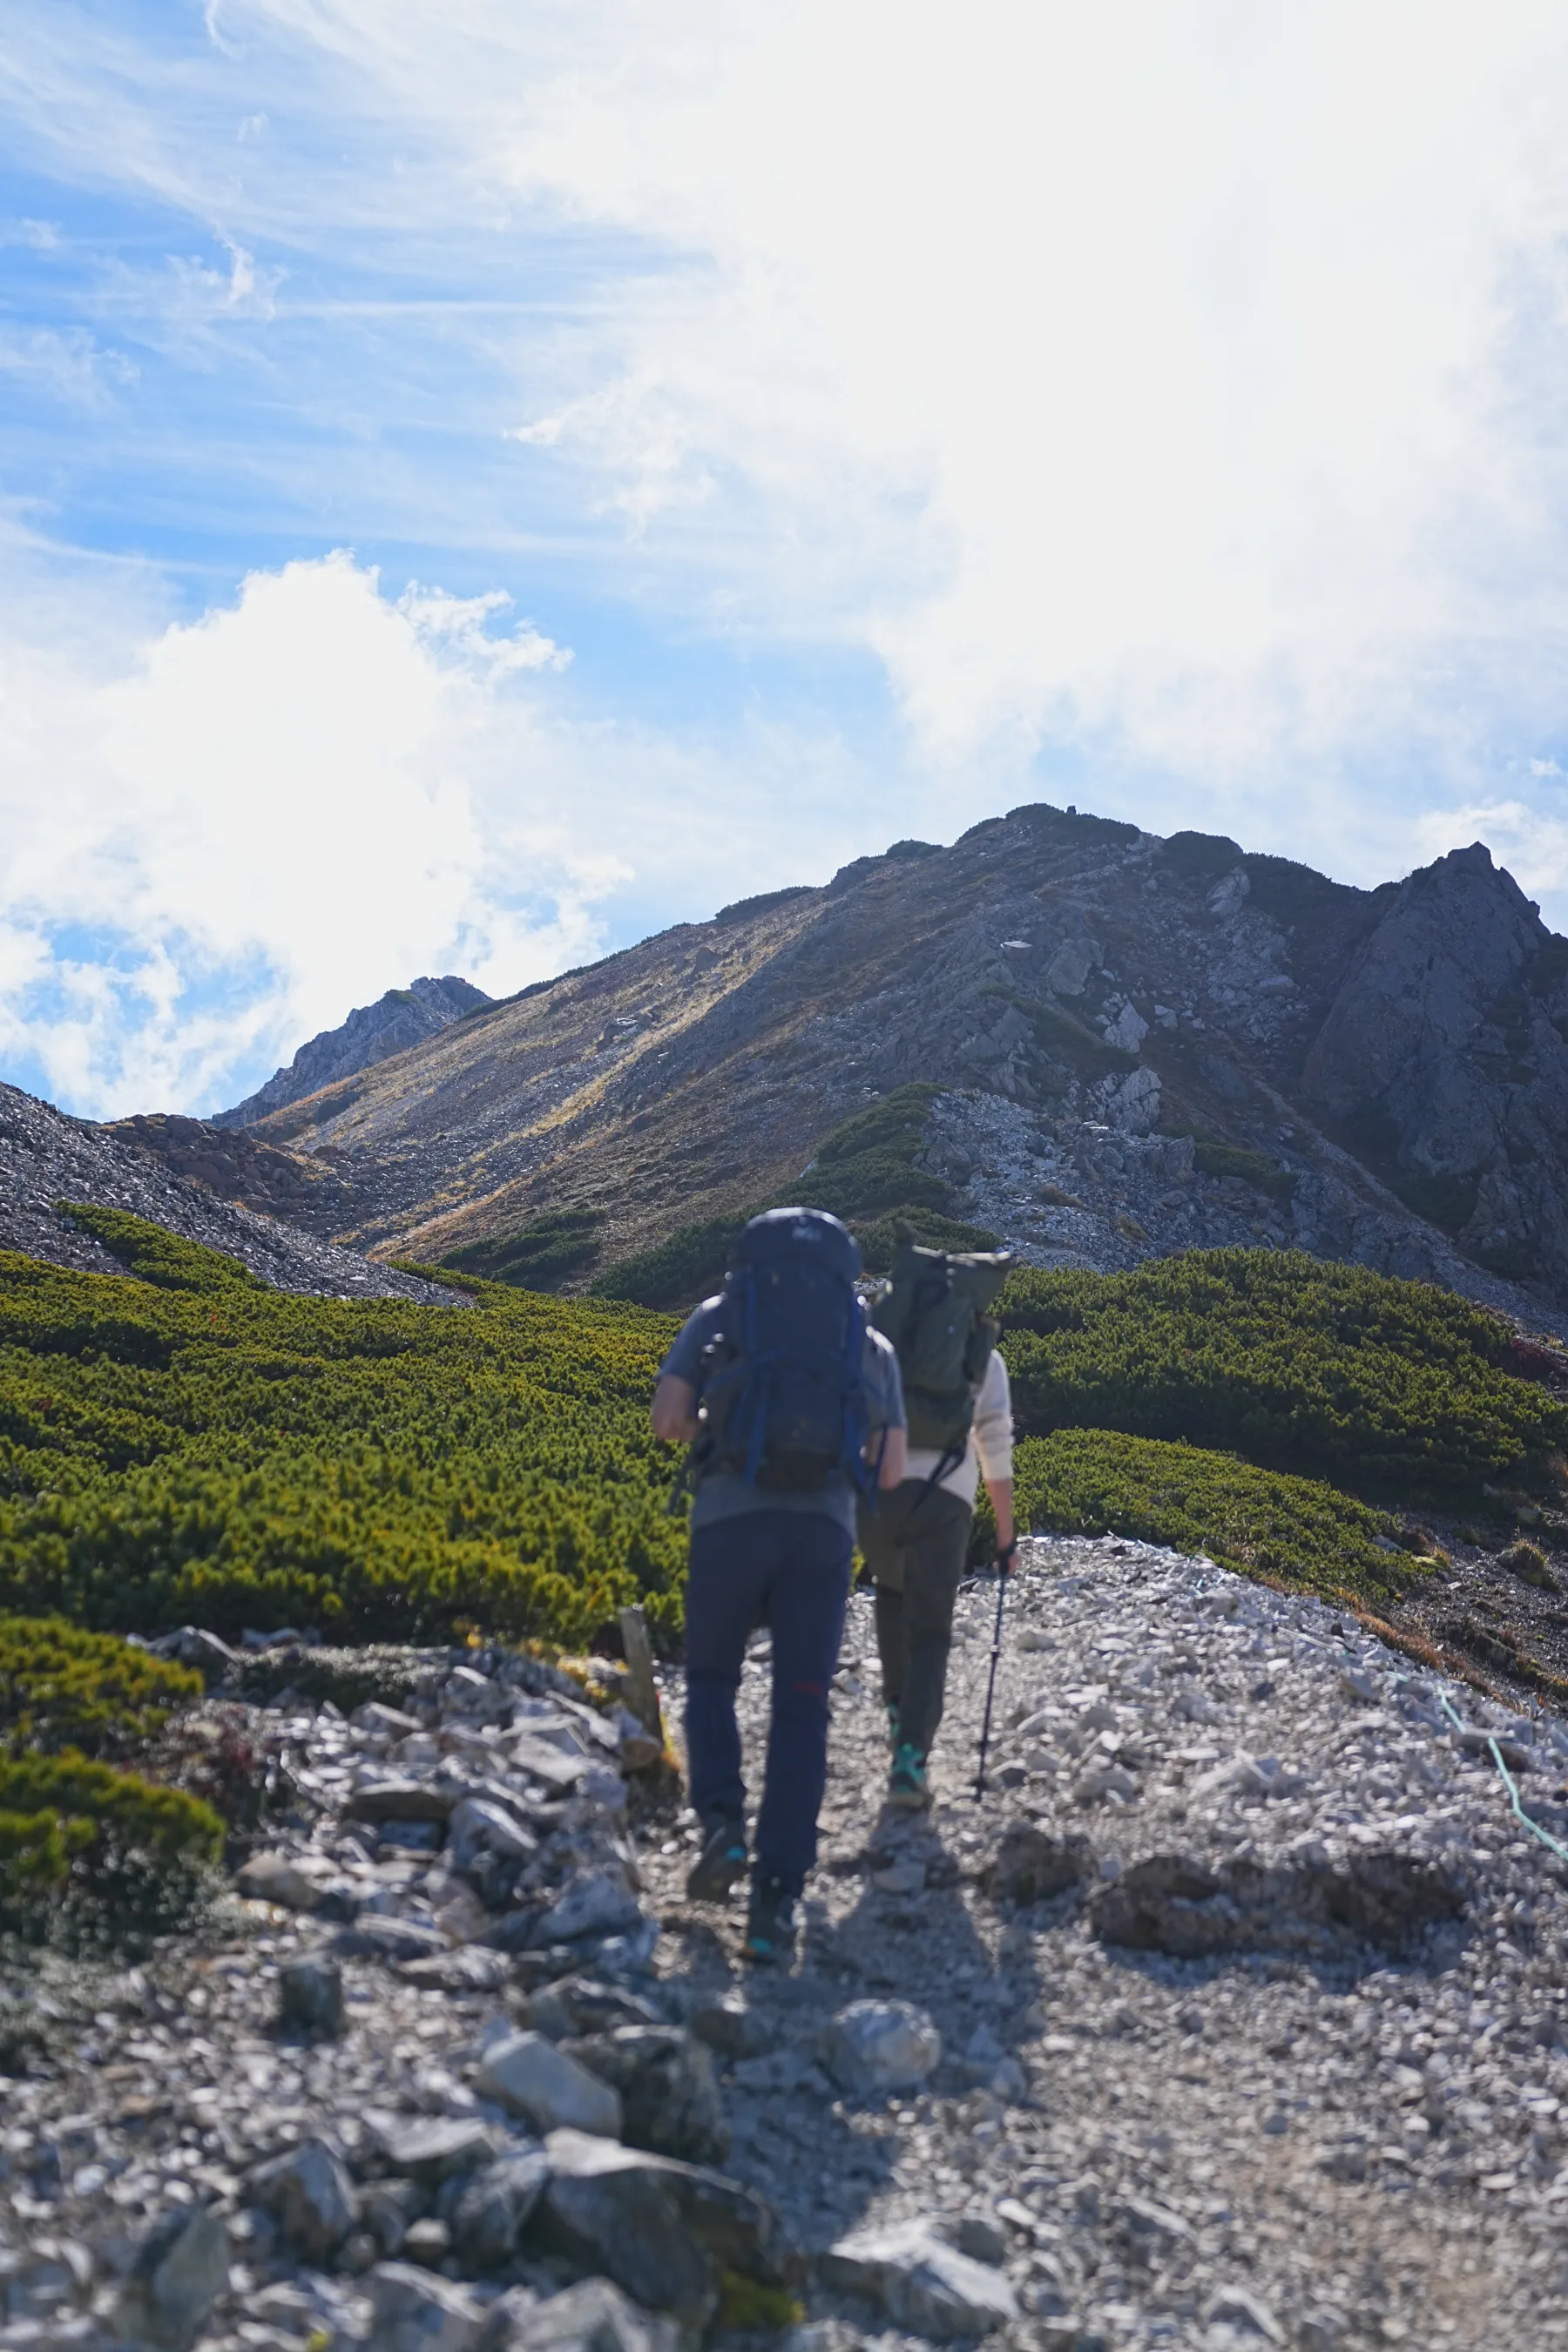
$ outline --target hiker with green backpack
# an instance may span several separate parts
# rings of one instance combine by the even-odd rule
[[[892,1491],[861,1498],[857,1517],[859,1546],[875,1583],[875,1620],[892,1758],[887,1801],[913,1810],[931,1801],[926,1769],[942,1712],[954,1602],[967,1561],[979,1479],[984,1476],[996,1522],[996,1561],[1005,1570],[1016,1548],[1013,1511],[1012,1410],[1007,1369],[995,1346],[999,1327],[988,1311],[1014,1262],[1009,1253],[953,1254],[920,1247],[903,1226],[888,1283],[871,1312],[872,1325],[892,1342],[899,1360],[908,1425],[905,1476]]]

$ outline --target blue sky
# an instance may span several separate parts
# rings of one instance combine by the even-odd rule
[[[0,59],[0,1075],[91,1115],[235,1100],[314,1030],[417,971],[459,969],[499,992],[751,889],[808,878],[911,831],[940,840],[1021,799],[1069,799],[1162,829],[1205,825],[1372,882],[1478,835],[1568,924],[1563,371],[1568,40],[1559,9],[1391,5],[1081,8],[986,0],[967,11],[794,0],[750,13],[674,0],[228,0],[159,5],[6,6]]]

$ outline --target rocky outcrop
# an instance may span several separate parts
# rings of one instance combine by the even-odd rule
[[[1561,1297],[1568,1279],[1568,1219],[1563,1156],[1568,1126],[1568,943],[1551,933],[1513,881],[1478,843],[1410,877],[1354,959],[1302,1068],[1302,1098],[1418,1213],[1450,1234],[1481,1264],[1507,1276],[1544,1278]]]
[[[214,1114],[209,1123],[216,1128],[245,1127],[311,1094],[322,1087],[352,1076],[434,1035],[453,1022],[487,1006],[492,1000],[465,979],[449,974],[441,978],[420,977],[404,990],[389,990],[372,1005],[354,1008],[336,1029],[320,1033],[300,1047],[290,1064],[237,1106]]]

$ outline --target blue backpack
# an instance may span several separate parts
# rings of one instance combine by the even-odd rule
[[[869,1421],[864,1373],[868,1322],[854,1285],[862,1265],[858,1244],[838,1220],[823,1211],[784,1207],[752,1218],[739,1238],[723,1287],[721,1326],[708,1352],[700,1391],[704,1436],[699,1440],[693,1468],[700,1478],[725,1469],[764,1489],[796,1492],[820,1488],[838,1472],[864,1488],[875,1475],[864,1457]]]

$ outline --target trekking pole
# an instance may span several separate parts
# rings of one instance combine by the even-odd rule
[[[992,1720],[996,1674],[1001,1653],[1003,1622],[1008,1570],[1016,1549],[1016,1537],[1013,1541],[997,1551],[998,1593],[985,1705],[981,1738],[975,1793],[976,1800],[982,1800],[985,1792],[985,1768]]]

